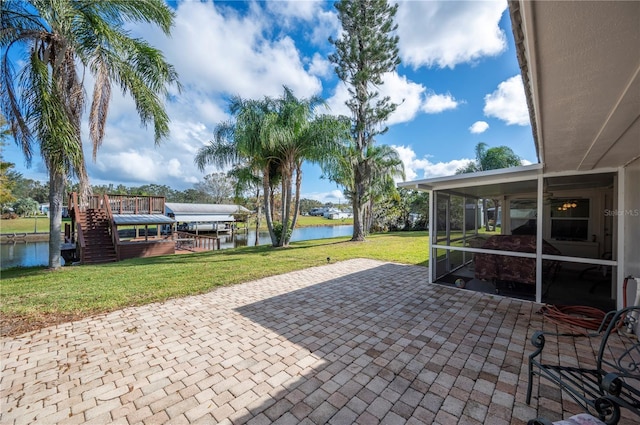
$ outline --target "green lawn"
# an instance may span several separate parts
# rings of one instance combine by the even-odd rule
[[[2,272],[0,316],[3,334],[14,334],[49,324],[114,310],[133,305],[140,305],[182,296],[207,292],[218,286],[238,283],[327,263],[327,257],[332,262],[355,258],[366,258],[426,266],[428,258],[428,237],[426,232],[399,232],[371,236],[363,243],[348,242],[348,237],[291,243],[291,247],[276,249],[266,246],[238,248],[211,252],[137,259],[102,265],[66,267],[54,273],[43,268],[10,269]]]
[[[0,220],[0,233],[34,233],[34,229],[39,233],[49,233],[49,217],[43,216],[23,218]],[[298,219],[297,227],[326,226],[349,224],[353,224],[353,219],[330,220],[322,217],[306,216],[299,216]],[[70,219],[63,219],[62,229],[64,229],[64,223],[71,223]],[[266,230],[266,220],[261,220],[262,227]],[[150,233],[155,233],[155,227],[150,227]],[[248,228],[254,229],[256,223],[252,223]],[[242,227],[245,225],[240,223],[239,226]],[[126,228],[124,225],[120,228]]]
[[[332,220],[323,217],[315,216],[299,216],[297,224],[298,227],[321,226],[344,225],[349,225],[353,224],[353,218]]]
[[[49,218],[45,215],[41,216],[24,218],[10,219],[6,219],[0,220],[0,233],[34,233],[35,230],[38,233],[49,233]],[[63,219],[62,229],[64,229],[64,222],[70,222],[70,219]]]

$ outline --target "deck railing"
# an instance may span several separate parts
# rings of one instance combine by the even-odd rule
[[[92,209],[106,209],[106,203],[107,201],[112,214],[159,214],[164,215],[165,211],[165,198],[158,196],[142,196],[120,195],[116,194],[108,195],[92,195],[84,202],[80,201],[76,192],[70,195],[69,209],[77,207],[81,210]]]
[[[109,204],[113,214],[164,214],[164,210],[165,198],[156,196],[140,196],[118,195],[109,195]]]
[[[178,231],[174,233],[174,239],[176,242],[176,248],[197,248],[201,250],[213,250],[217,249],[220,250],[220,239],[216,237],[207,236],[201,235],[197,235],[190,233]]]
[[[116,254],[116,258],[120,259],[119,247],[120,243],[118,230],[114,220],[110,201],[109,196],[105,194],[103,200],[104,198],[104,203],[107,214],[110,224],[110,232],[112,240],[115,250]]]
[[[77,193],[73,192],[69,198],[68,208],[73,217],[76,229],[72,229],[71,237],[71,241],[76,243],[76,251],[78,255],[80,262],[84,262],[84,256],[86,244],[84,237],[83,231],[82,227],[80,223],[80,206]]]

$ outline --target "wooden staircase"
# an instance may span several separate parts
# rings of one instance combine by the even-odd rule
[[[111,225],[106,211],[102,209],[88,209],[79,212],[79,222],[81,226],[85,243],[83,259],[83,264],[92,264],[114,262],[118,260],[116,251],[109,230]]]

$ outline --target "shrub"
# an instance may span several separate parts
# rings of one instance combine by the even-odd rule
[[[273,225],[273,229],[276,236],[278,240],[281,240],[281,238],[283,230],[283,224],[279,222],[274,222]],[[292,232],[292,230],[289,225],[286,226],[287,230],[287,239],[290,239]]]

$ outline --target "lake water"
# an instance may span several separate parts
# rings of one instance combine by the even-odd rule
[[[27,267],[45,265],[48,263],[48,241],[42,242],[19,242],[0,245],[0,269],[5,269],[18,266]],[[291,241],[297,241],[322,239],[352,235],[353,225],[339,225],[337,226],[328,226],[308,227],[295,229],[292,235]],[[255,246],[255,231],[250,231],[247,233],[239,233],[235,235],[221,235],[221,248],[226,249],[244,246]],[[259,237],[259,245],[269,245],[271,242],[268,232],[260,232]]]

